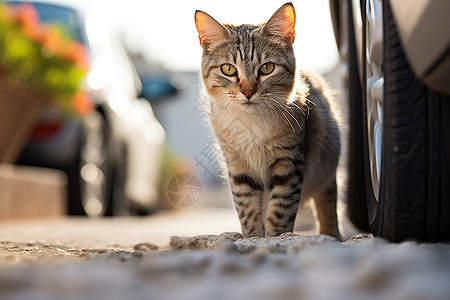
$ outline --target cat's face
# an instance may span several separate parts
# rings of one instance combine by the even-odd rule
[[[266,105],[275,106],[274,102],[286,102],[292,92],[295,79],[295,58],[292,46],[294,39],[295,13],[292,4],[286,4],[277,10],[267,23],[258,26],[250,25],[233,26],[220,24],[207,14],[197,10],[195,17],[197,29],[199,33],[200,43],[203,48],[202,69],[202,75],[206,89],[212,101],[219,103],[232,104],[246,109]]]

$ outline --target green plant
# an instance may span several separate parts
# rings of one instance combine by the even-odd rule
[[[92,109],[93,105],[86,93],[81,88],[82,79],[87,69],[87,52],[85,47],[82,43],[72,40],[64,35],[62,30],[54,25],[39,23],[39,14],[31,3],[23,3],[15,6],[0,5],[0,73],[6,74],[7,80],[12,80],[19,84],[26,84],[47,95],[56,104],[66,111],[82,114],[86,114]]]

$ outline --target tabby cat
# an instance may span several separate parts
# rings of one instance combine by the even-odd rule
[[[296,70],[296,61],[292,46],[295,36],[295,10],[290,2],[278,9],[265,24],[236,26],[219,23],[205,12],[195,11],[195,22],[203,52],[201,70],[211,122],[228,169],[232,193],[244,237],[276,236],[286,232],[292,232],[300,202],[313,198],[320,226],[320,233],[340,238],[337,222],[336,203],[337,194],[336,171],[340,153],[340,135],[337,123],[330,109],[331,96],[326,82],[318,75]]]

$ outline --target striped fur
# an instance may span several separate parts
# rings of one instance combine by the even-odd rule
[[[320,232],[340,238],[337,225],[336,208],[336,170],[340,153],[340,136],[337,124],[330,109],[328,88],[322,77],[297,70],[293,50],[295,14],[292,4],[284,4],[267,23],[260,25],[222,25],[202,11],[196,11],[196,23],[203,51],[202,66],[202,76],[208,99],[208,108],[212,125],[227,165],[232,193],[244,236],[276,236],[284,232],[292,231],[299,206],[300,200],[314,199],[320,224]],[[230,64],[238,70],[234,76],[225,75],[221,70],[222,64]],[[258,69],[267,62],[275,64],[274,71],[266,76]]]

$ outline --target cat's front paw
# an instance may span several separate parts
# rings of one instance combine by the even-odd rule
[[[283,234],[288,233],[293,233],[292,231],[284,230],[267,230],[265,233],[265,237],[277,237]]]
[[[244,238],[259,237],[264,237],[265,235],[264,230],[261,225],[261,229],[260,226],[256,226],[256,223],[254,226],[243,228],[242,233],[242,234]]]
[[[340,234],[338,228],[327,228],[329,229],[320,230],[320,234],[328,235],[334,237],[339,241],[342,241],[341,235]]]

